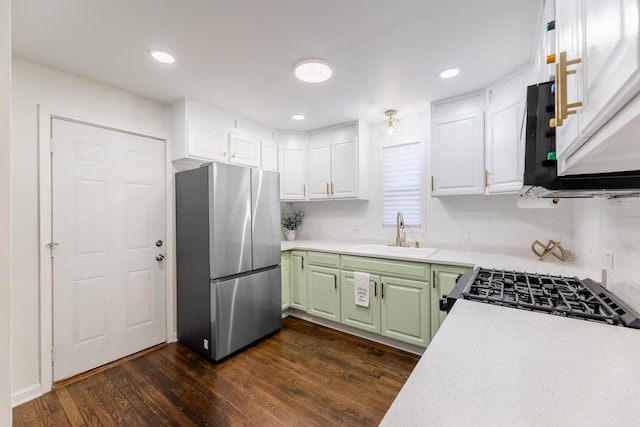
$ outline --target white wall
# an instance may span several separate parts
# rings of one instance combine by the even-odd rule
[[[530,255],[530,245],[535,240],[557,239],[569,250],[573,248],[572,233],[572,201],[563,201],[557,209],[519,209],[516,205],[517,195],[483,196],[463,196],[432,198],[427,189],[425,196],[426,227],[419,232],[407,231],[407,241],[420,241],[422,246],[433,246],[445,248],[472,249],[517,252]],[[379,135],[379,125],[371,125],[370,171],[370,201],[333,201],[294,203],[293,209],[303,209],[306,213],[305,221],[298,234],[298,239],[336,239],[363,242],[392,243],[395,238],[395,228],[382,228],[381,223],[381,147],[384,141]],[[429,182],[430,172],[428,149],[429,139],[429,114],[403,118],[404,133],[398,142],[422,141],[425,146],[425,186]],[[458,233],[470,233],[469,242],[458,241]]]
[[[55,113],[87,121],[159,136],[168,135],[169,107],[92,81],[17,58],[13,58],[12,106],[11,179],[11,204],[13,243],[12,273],[13,373],[13,402],[27,399],[40,391],[40,296],[38,262],[39,257],[38,154],[38,104],[43,106]]]
[[[10,339],[11,327],[11,288],[10,284],[11,254],[10,193],[10,126],[11,48],[10,30],[11,26],[10,0],[1,0],[0,5],[0,164],[0,426],[11,426],[11,344]]]
[[[579,200],[574,203],[574,240],[578,249],[577,254],[579,260],[590,272],[590,276],[595,280],[600,280],[602,269],[607,269],[607,288],[640,314],[640,198],[612,200],[601,199]]]

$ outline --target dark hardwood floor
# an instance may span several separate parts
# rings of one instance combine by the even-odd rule
[[[220,426],[231,425],[254,426],[327,426],[344,425],[355,426],[378,425],[418,360],[418,356],[355,337],[295,318],[287,317],[279,333],[218,364],[202,358],[179,343],[166,344],[57,384],[52,392],[15,408],[13,414],[13,426]]]

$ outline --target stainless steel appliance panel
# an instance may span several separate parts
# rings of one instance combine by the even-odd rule
[[[279,173],[275,172],[251,169],[252,183],[252,208],[253,212],[252,223],[253,257],[253,269],[259,269],[279,264],[281,255],[281,249],[279,177]]]
[[[210,167],[212,183],[209,196],[210,210],[210,259],[211,279],[220,278],[242,273],[252,270],[251,237],[251,184],[250,169],[243,167],[218,163],[213,163]]]
[[[211,327],[212,334],[211,341],[212,345],[211,352],[212,358],[217,361],[265,336],[278,330],[282,325],[281,304],[281,270],[279,266],[270,269],[220,282],[211,281]]]

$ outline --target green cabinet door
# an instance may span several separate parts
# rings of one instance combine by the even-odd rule
[[[306,310],[306,276],[305,261],[306,252],[302,251],[292,251],[290,255],[290,285],[289,304],[291,308],[302,310]]]
[[[380,292],[381,288],[379,275],[370,275],[369,307],[366,307],[355,304],[355,296],[354,273],[343,271],[341,275],[341,322],[346,325],[380,334]]]
[[[290,273],[291,275],[290,266],[290,255],[289,251],[281,252],[281,270],[282,306],[283,311],[289,308],[290,300]]]
[[[382,276],[380,293],[381,305],[381,334],[385,336],[420,346],[426,346],[430,340],[430,284],[426,281],[419,281]]]
[[[307,271],[307,313],[320,317],[338,322],[340,322],[340,270],[335,268],[309,265]]]
[[[431,309],[431,339],[433,338],[446,316],[446,313],[439,310],[439,301],[442,296],[448,294],[455,285],[457,277],[470,269],[466,267],[443,265],[434,265],[431,266],[432,272]]]

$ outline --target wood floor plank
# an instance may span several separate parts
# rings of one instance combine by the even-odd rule
[[[214,363],[198,355],[180,343],[159,346],[57,384],[52,392],[14,408],[14,427],[35,426],[229,426],[243,425],[279,426],[378,425],[420,357],[415,355],[294,318],[285,318],[280,332],[219,363]]]

